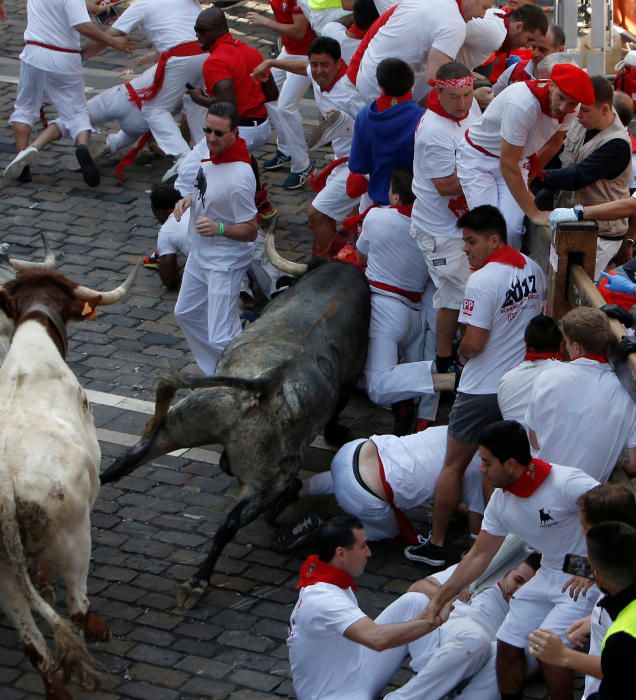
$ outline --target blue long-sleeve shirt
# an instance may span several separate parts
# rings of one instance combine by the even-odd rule
[[[416,127],[425,110],[412,100],[406,100],[379,112],[375,102],[363,109],[356,118],[353,138],[347,167],[354,173],[369,175],[369,186],[368,193],[375,204],[384,205],[390,204],[388,197],[391,173],[395,168],[403,166],[412,167],[414,156],[414,140]]]

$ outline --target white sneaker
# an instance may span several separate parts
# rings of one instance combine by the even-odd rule
[[[353,122],[348,115],[337,110],[334,110],[324,119],[313,128],[307,140],[308,149],[311,150],[324,146],[331,142],[336,134],[345,124],[348,120],[351,122],[350,126],[352,132]]]
[[[162,182],[166,182],[172,177],[177,175],[179,168],[185,157],[186,156],[182,156],[174,161],[173,165],[166,171],[162,177]]]
[[[38,149],[32,146],[30,146],[19,152],[15,158],[11,161],[4,171],[4,177],[8,179],[15,179],[19,177],[25,166],[29,165],[38,156]]]

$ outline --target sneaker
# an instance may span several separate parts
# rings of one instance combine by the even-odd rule
[[[292,528],[280,528],[274,535],[272,539],[272,545],[276,550],[284,552],[290,551],[296,549],[309,542],[317,533],[323,520],[315,513],[308,513],[303,520]]]
[[[314,170],[314,162],[311,161],[307,169],[297,173],[291,172],[285,179],[282,184],[282,188],[289,190],[301,189],[310,178]]]
[[[436,567],[441,567],[446,565],[447,556],[444,548],[430,543],[430,537],[424,537],[418,534],[418,539],[421,544],[408,546],[404,548],[404,554],[406,558],[412,561],[421,562]]]
[[[261,183],[261,189],[256,191],[255,198],[255,204],[258,211],[257,217],[259,222],[266,222],[271,220],[278,215],[278,210],[271,203],[268,198],[268,187],[267,183]]]
[[[143,260],[143,265],[145,268],[159,270],[159,255],[157,251],[155,251],[149,256],[145,256]]]
[[[4,177],[8,179],[17,179],[22,173],[25,167],[29,165],[38,155],[38,149],[32,146],[30,146],[19,152],[4,170]]]
[[[335,109],[323,120],[316,125],[312,130],[307,141],[308,150],[319,148],[331,142],[335,133],[347,120],[347,115]]]
[[[274,156],[263,164],[263,167],[265,171],[275,170],[284,166],[291,162],[291,156],[284,154],[278,150],[277,150]]]
[[[100,183],[100,173],[87,145],[81,144],[75,148],[75,154],[81,170],[85,183],[90,187],[97,187]]]
[[[245,4],[246,0],[213,0],[212,4],[219,9],[224,10],[241,5]]]
[[[176,159],[173,163],[171,167],[166,171],[162,177],[161,182],[164,183],[168,181],[173,177],[175,177],[178,173],[179,168],[185,156]]]

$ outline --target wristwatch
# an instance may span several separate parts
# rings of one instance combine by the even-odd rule
[[[577,221],[582,221],[584,216],[584,207],[582,204],[578,204],[573,207],[573,211],[575,212],[577,219]]]

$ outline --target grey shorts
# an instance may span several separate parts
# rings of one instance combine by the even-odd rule
[[[467,394],[458,392],[449,417],[448,434],[460,441],[469,444],[477,444],[479,435],[482,429],[494,422],[502,420],[502,416],[500,412],[496,394]]]

